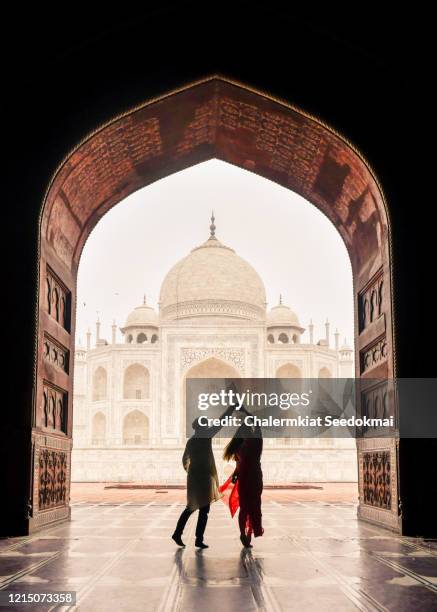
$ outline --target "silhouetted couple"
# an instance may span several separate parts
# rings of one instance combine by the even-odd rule
[[[212,438],[219,432],[221,426],[209,427],[206,436],[205,427],[201,428],[197,419],[193,423],[194,434],[187,442],[182,460],[183,466],[187,473],[187,504],[178,521],[172,538],[180,546],[185,546],[182,540],[183,531],[188,519],[194,511],[199,510],[195,536],[195,546],[201,549],[209,547],[204,543],[204,535],[211,503],[223,497],[223,492],[227,491],[225,498],[229,505],[232,517],[240,506],[239,519],[240,539],[244,547],[251,547],[251,536],[261,536],[263,532],[261,521],[261,496],[263,485],[261,466],[260,461],[263,443],[260,428],[247,426],[243,422],[225,449],[223,457],[228,461],[235,460],[236,469],[227,481],[220,488],[212,447]],[[235,407],[230,405],[221,418],[231,415]],[[245,409],[241,408],[240,413],[249,414]]]

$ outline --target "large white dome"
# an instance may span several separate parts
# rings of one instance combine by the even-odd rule
[[[222,244],[214,235],[215,225],[211,224],[211,235],[207,241],[200,246],[195,248],[169,271],[162,284],[160,294],[160,314],[162,320],[169,320],[207,316],[211,317],[227,317],[254,320],[265,320],[266,297],[264,285],[259,275],[251,265],[236,254],[234,250]]]

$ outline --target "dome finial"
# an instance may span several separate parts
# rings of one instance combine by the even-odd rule
[[[216,227],[214,222],[215,222],[214,212],[212,211],[211,217],[210,232],[210,236],[211,238],[215,238],[215,233]]]
[[[280,292],[279,297],[279,305],[282,305],[282,295]]]
[[[143,305],[146,305],[147,301],[146,303],[146,294],[144,294],[143,299]]]

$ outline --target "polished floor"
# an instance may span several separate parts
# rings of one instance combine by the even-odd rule
[[[77,599],[76,609],[97,612],[141,610],[146,611],[229,612],[298,610],[306,612],[360,610],[420,611],[437,610],[437,544],[398,536],[356,520],[356,506],[349,502],[285,501],[265,500],[263,508],[265,535],[255,540],[252,551],[242,550],[235,525],[222,501],[212,505],[206,536],[210,548],[199,552],[193,546],[194,519],[190,519],[185,536],[187,547],[179,550],[169,538],[183,505],[180,501],[157,497],[151,502],[100,503],[78,502],[73,504],[71,522],[26,538],[0,540],[0,588],[15,593],[75,590]],[[56,607],[29,604],[14,604],[9,610],[48,610]]]

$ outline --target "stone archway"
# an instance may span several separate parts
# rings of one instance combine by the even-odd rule
[[[318,376],[320,378],[332,378],[332,375],[330,369],[326,366],[324,366],[319,369]]]
[[[148,398],[150,393],[150,374],[148,369],[140,363],[135,363],[128,366],[123,373],[123,399],[134,399],[138,400]]]
[[[181,391],[181,406],[183,406],[181,421],[183,420],[182,431],[186,432],[186,424],[185,420],[186,410],[186,381],[190,378],[213,379],[240,378],[241,375],[234,366],[228,363],[224,359],[212,356],[194,363],[185,373],[183,377],[183,381]],[[211,392],[216,391],[215,387],[211,388]]]
[[[135,409],[126,414],[123,420],[122,429],[122,439],[124,445],[144,445],[148,443],[149,437],[149,422],[147,416],[139,410]]]
[[[213,356],[198,362],[191,366],[184,376],[184,381],[188,378],[238,378],[241,376],[233,365],[229,364],[222,359]]]
[[[301,378],[302,375],[299,367],[292,363],[288,362],[277,368],[276,373],[276,378]]]
[[[92,229],[104,214],[132,192],[170,174],[212,158],[217,158],[254,172],[298,193],[320,209],[333,223],[343,238],[351,260],[354,282],[356,375],[362,377],[389,378],[395,375],[390,225],[383,193],[370,167],[349,142],[319,120],[288,104],[245,86],[217,77],[211,77],[141,105],[99,128],[77,147],[60,166],[47,191],[40,218],[40,228],[37,355],[32,430],[32,448],[28,466],[34,465],[26,530],[32,530],[69,517],[68,490],[72,427],[72,359],[74,344],[77,272],[82,249]],[[376,439],[360,441],[358,448],[359,458],[360,517],[397,530],[401,529],[398,488],[398,454],[395,439]],[[46,427],[54,421],[44,417],[44,398],[49,394],[56,394],[64,413],[59,421],[64,427]],[[53,496],[54,502],[49,508],[38,506],[41,488],[53,486],[57,479],[66,480],[65,496]],[[48,480],[39,476],[48,469],[44,463],[49,448],[59,472]],[[384,483],[377,484],[369,478],[369,470],[374,460],[383,465]],[[378,361],[369,367],[367,357],[381,341],[386,345],[386,352],[378,351]],[[45,346],[53,346],[66,357],[54,364],[51,350],[41,350]],[[371,495],[368,488],[385,488],[384,495]]]

